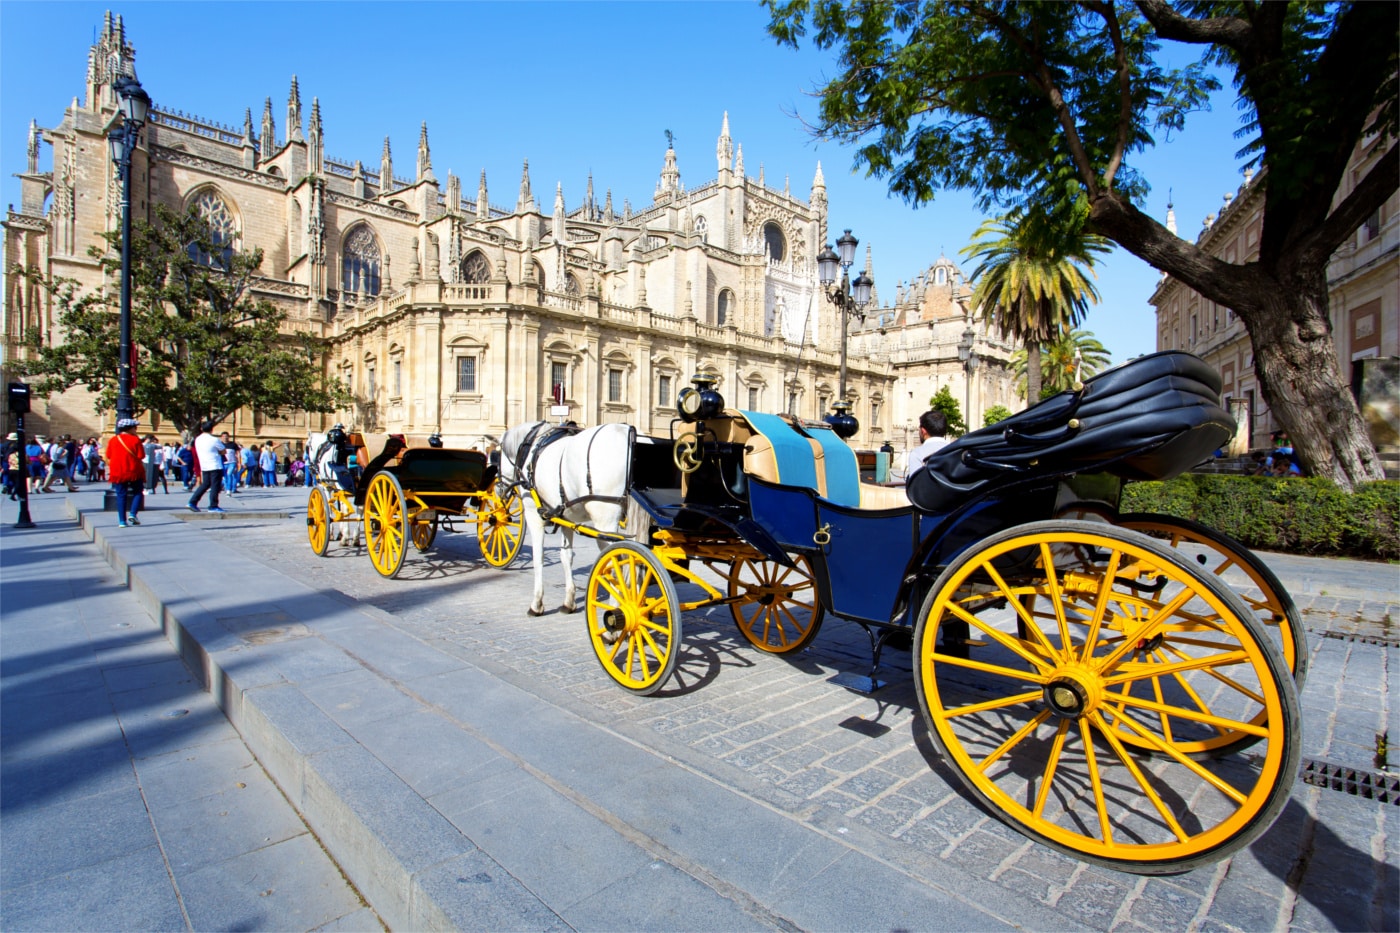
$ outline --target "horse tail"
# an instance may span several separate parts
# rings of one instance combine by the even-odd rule
[[[630,538],[643,545],[649,544],[652,521],[650,514],[641,505],[635,497],[628,495],[624,513],[624,531]]]

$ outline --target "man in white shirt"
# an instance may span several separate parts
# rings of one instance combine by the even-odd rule
[[[224,478],[224,443],[211,432],[214,424],[211,420],[200,423],[200,433],[194,441],[195,458],[201,473],[201,481],[188,503],[190,510],[196,512],[200,511],[198,503],[207,490],[210,495],[210,511],[216,513],[225,512],[219,506],[219,497]]]
[[[908,454],[905,472],[906,483],[931,455],[952,442],[946,436],[948,426],[946,416],[937,410],[929,410],[920,415],[919,426],[920,445]]]

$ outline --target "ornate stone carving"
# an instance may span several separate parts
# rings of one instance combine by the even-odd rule
[[[150,148],[153,159],[185,165],[210,173],[233,179],[251,182],[268,188],[280,190],[285,188],[286,180],[266,173],[225,164],[198,156],[184,151],[157,145]]]

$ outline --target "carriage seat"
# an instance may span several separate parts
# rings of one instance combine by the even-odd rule
[[[812,425],[797,425],[783,416],[726,408],[724,418],[706,424],[716,431],[719,441],[743,444],[745,450],[743,467],[746,474],[780,485],[811,489],[823,498],[849,507],[863,507],[864,486],[859,482],[859,468],[853,451],[829,428]]]
[[[1163,351],[1130,361],[1087,380],[1081,392],[1063,392],[988,428],[969,433],[936,452],[907,481],[908,497],[919,510],[934,513],[946,512],[991,489],[1029,476],[1056,476],[1076,472],[1107,472],[1128,480],[1169,479],[1204,461],[1236,432],[1235,420],[1220,407],[1220,374],[1198,357],[1181,351]]]
[[[413,447],[404,451],[398,464],[384,468],[396,476],[405,490],[418,490],[437,493],[475,493],[487,488],[494,479],[494,471],[489,465],[488,456],[482,451],[447,448]]]

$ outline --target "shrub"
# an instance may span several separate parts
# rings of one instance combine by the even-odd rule
[[[1130,483],[1123,489],[1122,512],[1157,512],[1190,519],[1225,533],[1254,549],[1392,560],[1400,559],[1400,482],[1386,481],[1362,484],[1350,495],[1327,480],[1311,478],[1238,476],[1219,474],[1188,474],[1166,482]]]

